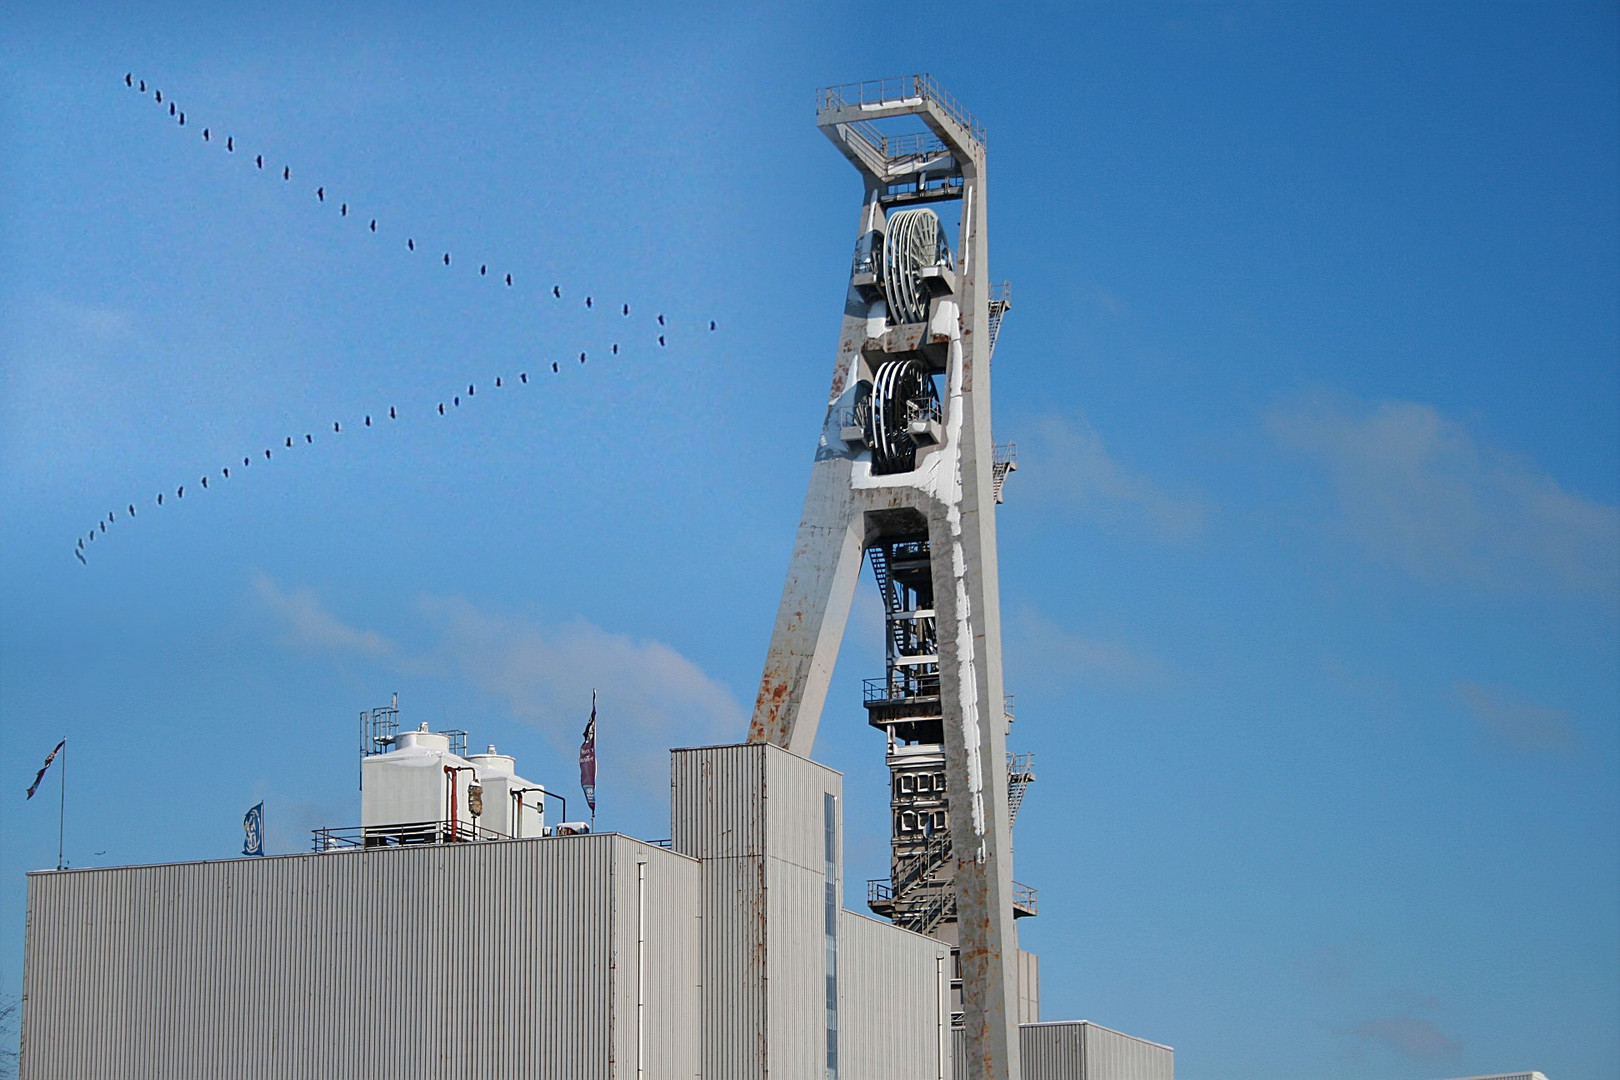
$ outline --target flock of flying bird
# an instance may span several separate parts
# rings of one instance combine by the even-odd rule
[[[160,89],[153,88],[130,72],[124,76],[125,86],[144,95],[149,92],[157,105],[167,105],[167,113],[181,127],[188,126],[186,114],[172,98],[167,100]],[[85,564],[87,547],[119,520],[117,512],[111,511],[76,542],[73,555]],[[237,153],[234,136],[226,135],[222,142],[209,127],[202,127],[200,132],[203,142],[222,146],[226,153]],[[658,313],[656,341],[660,348],[667,347],[668,323],[663,313]],[[515,288],[514,273],[497,271],[497,279],[507,288]],[[313,192],[317,203],[323,207],[329,202],[325,186],[317,186]],[[335,199],[341,217],[350,217],[352,208],[349,203]],[[552,301],[562,301],[562,286],[554,284],[549,291]],[[230,480],[233,464],[218,469],[218,480]],[[398,421],[400,413],[396,406],[389,405],[386,416],[388,421]],[[448,399],[450,409],[457,409],[462,405],[462,395],[458,393]],[[282,165],[281,180],[290,184],[293,174],[289,165]],[[256,154],[252,160],[258,171],[267,168],[263,154]],[[582,303],[588,311],[598,307],[593,296],[585,295]],[[509,380],[497,375],[492,384],[497,390],[509,386]],[[370,218],[366,229],[371,234],[378,234],[379,224],[377,218]],[[211,474],[200,476],[198,488],[209,491]],[[620,305],[620,318],[631,318],[631,305],[627,302]],[[177,500],[185,498],[186,484],[176,486],[172,497]],[[283,441],[282,450],[295,448],[297,440],[289,434]],[[413,236],[406,236],[405,248],[409,253],[418,250]],[[447,402],[439,401],[436,407],[437,416],[447,416]],[[243,456],[240,469],[249,468],[257,455]],[[444,251],[440,260],[445,267],[453,265],[450,251]],[[264,461],[273,460],[275,446],[262,449]],[[468,383],[465,396],[470,400],[476,393],[476,383]],[[137,513],[136,503],[128,503],[126,516],[133,519]],[[478,270],[480,277],[489,277],[489,265],[480,263]],[[518,372],[519,385],[529,385],[529,373]],[[302,435],[305,446],[314,444],[314,434],[306,432]],[[363,428],[374,426],[373,415],[364,415]],[[155,496],[155,507],[165,504],[165,491]],[[561,372],[560,364],[553,360],[549,365],[553,375]],[[340,420],[332,424],[333,435],[343,431]],[[620,345],[616,342],[611,345],[611,355],[620,355]],[[587,362],[587,353],[583,351],[577,355],[581,366]],[[708,331],[717,331],[717,322],[708,320]],[[383,419],[379,412],[377,422]]]

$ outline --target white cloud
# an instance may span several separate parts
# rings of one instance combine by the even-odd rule
[[[399,661],[402,657],[396,644],[375,631],[356,629],[344,623],[325,609],[311,588],[304,586],[284,592],[266,575],[259,573],[253,577],[253,590],[280,622],[290,644],[303,649],[340,655],[351,654],[377,661]]]
[[[1349,1030],[1351,1034],[1365,1041],[1379,1044],[1405,1057],[1418,1061],[1436,1061],[1453,1057],[1462,1051],[1462,1045],[1444,1034],[1432,1021],[1407,1014],[1402,1014],[1368,1020]]]
[[[554,626],[481,611],[463,599],[424,599],[423,608],[442,634],[438,650],[480,689],[505,701],[513,716],[544,728],[561,747],[576,746],[587,717],[592,689],[597,690],[604,721],[599,727],[599,755],[605,770],[618,758],[640,782],[667,784],[669,747],[739,740],[746,736],[747,717],[729,690],[667,644],[610,632],[581,619]]]
[[[541,730],[563,762],[573,763],[589,712],[593,689],[599,694],[598,754],[600,791],[632,811],[616,820],[647,820],[667,812],[670,747],[740,741],[747,733],[747,716],[730,691],[669,645],[609,631],[581,619],[555,625],[483,610],[460,598],[424,597],[419,603],[429,644],[411,652],[378,632],[349,625],[328,610],[309,586],[286,590],[261,573],[254,580],[254,590],[278,623],[291,647],[321,652],[338,661],[359,657],[401,674],[444,673],[503,703],[510,716]],[[539,778],[561,787],[568,782],[561,776]]]
[[[1037,611],[1024,608],[1007,622],[1009,647],[1005,650],[1016,677],[1031,684],[1068,686],[1076,683],[1107,684],[1139,689],[1161,685],[1170,677],[1166,665],[1156,656],[1142,648],[1106,638],[1073,633]]]
[[[1192,538],[1203,531],[1206,510],[1199,499],[1169,494],[1145,475],[1132,470],[1109,454],[1100,435],[1083,417],[1074,423],[1051,417],[1037,425],[1037,437],[1030,460],[1029,478],[1008,481],[1027,484],[1035,493],[1072,506],[1090,521],[1147,533],[1157,539],[1174,542]]]
[[[1507,452],[1480,443],[1465,427],[1425,404],[1391,401],[1372,407],[1316,399],[1274,412],[1269,430],[1284,445],[1321,458],[1333,478],[1340,513],[1347,531],[1375,557],[1393,562],[1421,579],[1513,588],[1595,592],[1611,600],[1620,594],[1620,509],[1565,491],[1556,481]]]
[[[1483,732],[1492,739],[1516,751],[1527,753],[1541,752],[1568,753],[1577,750],[1584,741],[1566,712],[1522,699],[1507,691],[1470,682],[1459,682],[1456,689]]]

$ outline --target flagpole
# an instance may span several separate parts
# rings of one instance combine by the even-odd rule
[[[59,819],[59,834],[58,871],[64,869],[65,804],[66,764],[65,739],[63,745],[63,754],[60,773]]]

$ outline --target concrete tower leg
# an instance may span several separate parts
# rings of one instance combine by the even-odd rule
[[[1019,1080],[1017,968],[1007,784],[989,393],[990,335],[983,131],[927,75],[820,91],[817,123],[863,175],[866,186],[828,409],[750,729],[750,742],[767,742],[809,757],[866,547],[893,527],[926,528],[937,631],[937,684],[951,834],[969,1080]],[[959,201],[958,266],[942,246],[937,256],[917,254],[918,237],[935,235],[932,218],[912,216],[890,236],[895,213],[912,205]],[[897,117],[915,117],[927,130],[889,137],[874,122]],[[935,400],[935,379],[944,376],[945,401]],[[899,397],[902,370],[910,389]]]

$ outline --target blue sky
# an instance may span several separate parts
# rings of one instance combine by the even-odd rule
[[[999,518],[1012,746],[1038,756],[1017,834],[1017,876],[1040,889],[1041,915],[1020,928],[1042,960],[1044,1017],[1090,1019],[1175,1046],[1182,1077],[1424,1078],[1538,1067],[1555,1080],[1620,1073],[1620,20],[1615,5],[1028,5],[1021,8],[572,4],[438,8],[174,5],[131,18],[116,6],[20,4],[0,16],[0,719],[8,752],[0,815],[0,994],[20,992],[26,870],[55,865],[55,778],[31,804],[21,794],[55,740],[68,736],[67,858],[76,866],[232,856],[247,806],[265,800],[271,851],[303,850],[313,826],[356,822],[356,714],[399,693],[405,722],[464,727],[570,797],[590,690],[602,690],[600,827],[666,836],[667,748],[743,737],[825,402],[860,194],[855,174],[813,126],[815,86],[929,70],[989,128],[992,274],[1015,290],[995,364],[997,434],[1021,449]],[[882,738],[864,725],[858,681],[882,670],[878,599],[868,582],[858,600],[816,755],[846,773],[849,881],[887,874]],[[77,562],[74,541],[112,511],[116,519]],[[165,106],[122,85],[126,70],[166,93]]]

